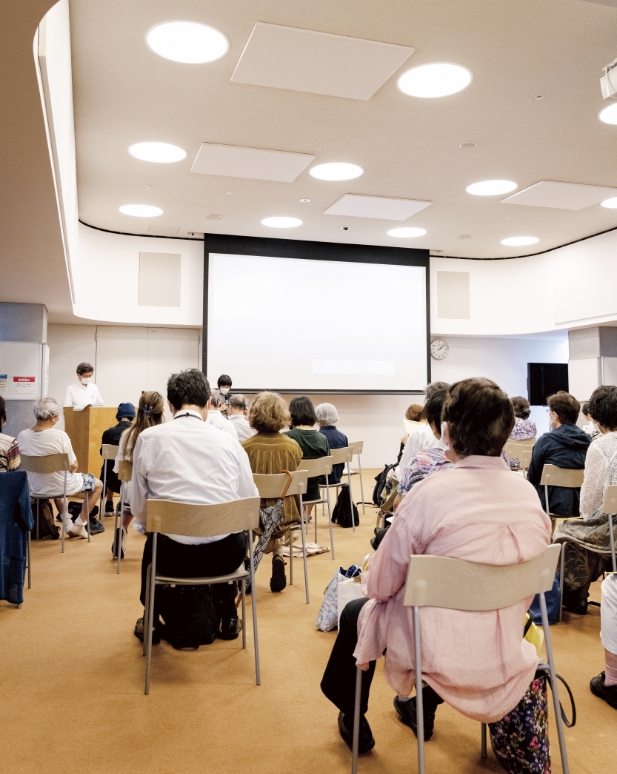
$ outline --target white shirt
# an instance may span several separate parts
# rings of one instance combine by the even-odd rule
[[[138,436],[133,455],[133,464],[131,512],[143,528],[146,524],[146,499],[162,499],[197,504],[214,504],[258,496],[247,454],[237,441],[228,434],[219,431],[213,424],[203,421],[201,415],[194,411],[181,410],[172,421],[145,430]],[[167,536],[180,543],[191,545],[214,542],[228,535],[198,538],[170,534]]]
[[[208,413],[207,424],[215,427],[220,430],[224,430],[237,440],[238,440],[238,435],[236,431],[236,427],[232,424],[229,421],[223,414],[216,410],[210,410]]]
[[[253,436],[256,432],[250,425],[246,417],[242,414],[228,415],[228,421],[236,429],[238,440],[241,442],[246,440]]]
[[[79,382],[68,385],[64,401],[64,406],[83,410],[86,406],[91,405],[103,404],[103,400],[97,387],[93,382],[86,385]]]
[[[117,474],[119,473],[119,461],[126,461],[125,450],[126,442],[129,428],[122,433],[120,438],[117,455],[114,461],[113,471]],[[131,481],[126,481],[122,483],[123,491],[122,493],[125,506],[130,506],[131,498]]]
[[[409,434],[409,437],[404,449],[399,465],[397,473],[397,477],[400,482],[403,473],[417,452],[423,449],[439,448],[440,442],[435,436],[432,430],[428,424],[418,423]]]
[[[592,518],[596,510],[600,509],[608,486],[617,484],[617,432],[611,432],[602,435],[589,446],[586,457],[584,479],[580,494],[580,513],[584,520]]]
[[[69,436],[59,429],[51,428],[46,430],[37,431],[27,429],[19,433],[18,442],[21,454],[31,456],[45,456],[60,453],[68,454],[70,465],[74,464],[76,459]],[[33,493],[51,496],[62,496],[64,488],[64,472],[59,472],[44,474],[27,472],[30,488]],[[67,495],[75,494],[83,489],[83,476],[78,473],[67,472]]]

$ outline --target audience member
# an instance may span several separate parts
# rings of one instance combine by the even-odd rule
[[[128,423],[121,435],[119,442],[119,447],[113,470],[118,486],[117,492],[120,493],[120,482],[118,478],[120,461],[127,461],[133,464],[133,451],[138,437],[144,430],[164,422],[164,399],[157,391],[142,392],[139,402],[136,421]],[[118,546],[120,543],[121,558],[125,558],[127,531],[133,517],[131,511],[131,482],[127,480],[124,484],[123,499],[123,511],[121,515],[121,525],[117,530],[112,543],[112,558],[117,559]],[[135,412],[133,406],[133,418],[135,418]],[[133,404],[120,404],[131,406]]]
[[[230,423],[222,411],[224,404],[223,396],[217,391],[213,391],[209,404],[210,408],[207,417],[206,422],[220,430],[223,430],[238,440],[236,428],[233,423]]]
[[[346,448],[348,445],[348,438],[335,426],[339,417],[336,409],[334,405],[329,403],[322,403],[315,407],[315,414],[317,422],[320,426],[319,432],[326,437],[330,449]],[[327,483],[331,485],[340,483],[343,474],[345,463],[341,463],[333,465],[331,474],[327,475]]]
[[[356,663],[363,669],[361,705],[360,752],[367,752],[376,744],[365,716],[376,660],[385,654],[384,676],[397,695],[393,703],[401,720],[417,732],[416,698],[407,699],[415,685],[412,610],[402,605],[410,554],[431,554],[458,558],[478,563],[502,565],[528,561],[541,554],[549,543],[551,524],[530,487],[520,476],[513,476],[500,455],[514,424],[513,406],[505,393],[488,379],[467,379],[452,385],[443,408],[443,444],[454,467],[426,480],[405,498],[389,531],[371,561],[365,582],[367,598],[348,603],[342,613],[338,635],[320,687],[339,710],[339,730],[346,743],[351,746],[354,705]],[[496,721],[512,710],[527,692],[536,672],[538,657],[534,646],[522,639],[522,623],[531,598],[500,611],[469,612],[426,607],[422,612],[423,678],[427,685],[423,690],[425,739],[432,736],[437,705],[445,701],[464,715],[485,723]]]
[[[0,396],[0,472],[13,471],[19,469],[21,463],[19,446],[16,439],[8,435],[2,434],[2,429],[7,420],[5,399]]]
[[[253,432],[247,419],[248,409],[248,402],[246,396],[239,394],[235,394],[230,397],[227,408],[227,417],[229,421],[234,427],[239,441],[242,442],[253,436]]]
[[[605,652],[605,669],[597,676],[590,680],[590,689],[592,693],[602,699],[612,707],[617,710],[617,575],[612,574],[605,577],[601,585],[601,639]]]
[[[123,432],[129,428],[135,418],[135,408],[132,403],[128,402],[119,404],[116,415],[117,425],[104,431],[102,438],[102,444],[118,446]],[[104,512],[105,516],[113,516],[114,512],[113,495],[120,493],[120,482],[115,471],[114,464],[114,460],[109,459],[104,461],[101,470],[101,480],[105,482],[106,488],[105,499],[106,497]]]
[[[285,434],[290,438],[296,441],[302,450],[303,459],[315,459],[329,455],[330,448],[326,437],[318,431],[313,429],[317,420],[312,402],[308,397],[304,396],[294,397],[290,402],[289,407],[291,418],[290,430]],[[325,483],[325,477],[313,477],[308,479],[306,496],[305,501],[320,500],[320,483]],[[309,515],[313,506],[307,504],[306,510]]]
[[[94,368],[89,362],[83,362],[78,365],[76,370],[77,378],[77,382],[68,386],[65,397],[64,404],[65,407],[73,407],[77,409],[82,410],[91,405],[103,405],[103,400],[97,386],[92,381]]]
[[[516,441],[529,440],[536,437],[537,431],[535,423],[529,419],[531,408],[529,401],[525,398],[521,396],[516,396],[511,399],[513,405],[515,416],[515,425],[509,440]],[[508,458],[507,461],[511,468],[516,470],[520,468],[521,462],[520,458]]]
[[[422,405],[418,404],[411,404],[407,409],[405,413],[405,417],[407,421],[414,422],[420,422],[422,415]]]
[[[21,453],[30,456],[45,456],[61,453],[69,454],[70,471],[66,475],[66,495],[71,496],[83,492],[87,493],[81,515],[73,522],[69,512],[63,512],[64,503],[62,495],[64,488],[64,472],[46,473],[27,473],[31,491],[38,495],[55,496],[55,502],[64,525],[66,534],[70,537],[80,537],[87,540],[86,519],[99,500],[102,490],[102,483],[91,474],[77,472],[78,464],[68,435],[55,427],[60,418],[61,408],[55,399],[49,397],[36,400],[34,406],[35,426],[18,434],[18,442]]]
[[[589,403],[585,403],[582,407],[581,412],[583,415],[586,423],[582,428],[587,434],[591,436],[592,440],[595,440],[601,436],[601,434],[597,426],[594,422],[590,414],[589,409]]]
[[[407,440],[396,472],[396,479],[400,482],[403,471],[408,467],[415,454],[422,449],[430,449],[437,448],[439,441],[435,436],[428,424],[424,408],[421,408],[421,412],[418,420],[408,434]],[[446,382],[436,382],[428,385],[425,391],[426,395],[425,404],[435,392],[441,392],[445,386],[446,390],[449,386]],[[408,408],[407,412],[416,408],[416,403]]]
[[[268,475],[297,470],[302,457],[302,451],[297,442],[280,431],[290,423],[290,416],[286,403],[277,393],[263,392],[256,396],[251,405],[248,421],[256,433],[242,444],[248,456],[252,473]],[[286,586],[285,563],[282,554],[282,549],[289,541],[289,532],[291,525],[300,522],[300,516],[294,495],[283,499],[283,521],[274,531],[265,551],[273,554],[270,587],[272,592],[281,592]],[[276,504],[277,499],[262,499],[261,508],[267,508]]]
[[[224,374],[219,377],[217,383],[217,389],[224,397],[226,402],[229,398],[230,394],[232,385],[232,381],[229,375]]]
[[[550,464],[567,469],[584,469],[587,451],[592,439],[576,424],[581,406],[575,397],[564,391],[560,391],[547,398],[552,431],[541,436],[534,447],[528,471],[527,478],[536,488],[542,505],[546,509],[544,486],[540,485],[544,465]],[[576,488],[554,487],[548,487],[550,513],[562,516],[577,516],[579,512],[580,490]]]
[[[594,391],[589,402],[589,411],[602,436],[590,446],[586,456],[584,482],[581,490],[580,507],[581,519],[565,521],[556,531],[554,537],[556,543],[563,536],[574,538],[578,543],[566,543],[563,605],[571,612],[583,615],[587,610],[590,583],[599,577],[610,564],[610,560],[593,550],[611,551],[607,514],[601,513],[601,506],[607,486],[617,484],[617,386],[601,386]]]
[[[258,495],[246,453],[234,439],[207,422],[210,387],[203,373],[195,368],[172,375],[167,384],[167,400],[174,420],[143,430],[137,438],[133,452],[133,473],[131,491],[131,511],[137,523],[145,530],[147,499],[159,499],[198,504],[217,504]],[[188,578],[231,573],[241,565],[246,554],[246,542],[242,532],[203,538],[186,537],[176,534],[158,535],[157,571],[164,575]],[[240,628],[235,603],[235,584],[221,584],[211,587],[221,619],[219,636],[225,639],[236,639]],[[152,560],[152,536],[148,535],[142,560],[141,603],[145,603],[147,569]],[[161,630],[157,600],[155,594],[155,630],[153,642],[160,642]],[[143,641],[144,625],[141,617],[136,624],[134,634]]]

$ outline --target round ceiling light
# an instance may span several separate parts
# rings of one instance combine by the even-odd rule
[[[472,73],[466,68],[459,65],[447,63],[433,63],[415,67],[402,74],[397,81],[397,88],[406,95],[422,98],[436,98],[451,95],[461,91],[467,87],[472,81]]]
[[[617,209],[617,197],[613,197],[608,199],[601,202],[601,206],[605,208],[612,209]]]
[[[535,244],[539,242],[539,239],[535,237],[525,236],[521,236],[519,237],[512,237],[501,240],[501,244],[505,246],[525,246]]]
[[[119,207],[119,211],[124,214],[136,217],[156,217],[162,215],[163,211],[161,208],[154,206],[142,204],[129,204]]]
[[[262,219],[261,222],[262,225],[274,228],[293,228],[302,225],[303,221],[297,218],[280,216],[275,216]]]
[[[611,124],[613,125],[617,124],[617,103],[613,102],[602,110],[598,115],[599,120],[607,124]]]
[[[515,190],[518,186],[515,182],[506,180],[488,180],[472,184],[466,187],[466,192],[473,195],[482,196],[491,196],[504,194]]]
[[[415,227],[402,227],[389,230],[387,233],[390,236],[398,238],[410,238],[419,237],[424,235],[428,232],[424,229]]]
[[[355,164],[342,162],[332,162],[317,165],[311,168],[309,172],[312,177],[322,180],[329,181],[344,181],[354,179],[362,175],[364,172],[363,168]]]
[[[173,21],[156,25],[147,34],[146,40],[148,45],[156,54],[173,61],[184,63],[204,63],[214,61],[224,56],[228,51],[230,46],[229,41],[225,35],[212,27],[201,23],[182,21]]]
[[[187,155],[185,150],[177,146],[171,144],[160,142],[140,142],[130,146],[128,152],[134,157],[140,160],[157,163],[171,163],[183,160]]]

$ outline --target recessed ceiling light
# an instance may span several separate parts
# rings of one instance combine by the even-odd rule
[[[617,197],[612,197],[601,202],[601,206],[605,208],[612,209],[617,209]]]
[[[475,142],[470,141],[468,142],[464,142],[460,144],[459,143],[459,148],[464,149],[469,149],[477,147],[477,143]]]
[[[159,142],[140,142],[130,146],[128,152],[134,157],[141,160],[157,163],[173,163],[184,159],[187,155],[186,151],[179,147],[171,144]]]
[[[309,198],[301,198],[299,201],[303,203],[310,203],[311,201],[311,199]]]
[[[211,214],[206,216],[206,219],[211,220],[219,220],[223,219],[223,216],[219,214]]]
[[[144,204],[128,204],[119,207],[119,211],[124,214],[136,217],[156,217],[163,214],[163,210],[158,207]]]
[[[398,238],[410,238],[422,236],[427,233],[425,229],[414,227],[402,227],[400,228],[395,228],[388,231],[387,234],[390,236]]]
[[[514,182],[506,180],[488,180],[475,183],[468,186],[465,189],[469,194],[481,196],[490,196],[499,195],[513,191],[519,186]]]
[[[408,70],[399,77],[397,85],[400,91],[410,96],[425,98],[434,98],[447,96],[462,91],[472,82],[472,73],[466,68],[459,65],[447,63],[434,63],[419,66]]]
[[[183,63],[204,63],[216,60],[224,56],[229,49],[229,41],[225,35],[212,27],[201,23],[182,21],[173,21],[157,25],[148,32],[146,39],[149,46],[155,53],[167,59]]]
[[[473,237],[473,236],[468,234],[458,235],[458,239],[472,239]]]
[[[277,217],[269,217],[261,220],[261,224],[269,227],[278,228],[293,228],[302,225],[303,221],[297,218],[291,217],[275,216]]]
[[[614,102],[603,109],[598,115],[599,120],[607,124],[617,124],[617,103]]]
[[[364,171],[363,168],[355,164],[342,162],[333,162],[316,165],[309,170],[310,175],[317,179],[329,181],[342,181],[354,179],[362,175]]]
[[[501,244],[505,246],[524,246],[538,243],[539,239],[535,237],[522,236],[520,237],[512,237],[501,240]]]

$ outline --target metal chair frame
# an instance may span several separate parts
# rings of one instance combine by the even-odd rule
[[[347,478],[352,516],[352,528],[355,533],[355,521],[353,518],[353,509],[354,507],[349,466],[353,459],[354,452],[352,446],[329,450],[333,465],[347,463]],[[332,487],[336,488],[338,497],[338,490],[341,488],[342,484],[329,484],[327,483],[319,486],[330,489]]]
[[[520,459],[521,463],[519,470],[527,471],[528,468],[531,461],[533,451],[536,441],[535,437],[534,439],[520,440],[509,440],[505,445],[504,450],[506,457]]]
[[[363,516],[365,513],[365,507],[363,487],[362,470],[361,459],[361,455],[363,451],[363,447],[364,441],[356,441],[352,442],[348,442],[349,447],[353,449],[353,453],[357,456],[358,463],[361,494],[361,500],[362,510]]]
[[[571,469],[561,468],[552,464],[544,464],[541,477],[540,486],[544,486],[545,496],[545,509],[547,516],[551,519],[554,531],[557,518],[566,518],[556,514],[550,514],[548,486],[559,486],[565,488],[580,488],[584,480],[584,469]]]
[[[332,471],[332,457],[327,456],[311,460],[303,459],[300,464],[302,470],[307,470],[309,479],[323,475],[328,476]],[[335,560],[332,522],[331,505],[329,491],[329,487],[325,487],[326,491],[326,498],[322,497],[319,499],[310,501],[306,500],[303,501],[303,508],[308,505],[327,505],[332,559]],[[317,544],[317,508],[315,508],[314,515],[314,523],[315,541]]]
[[[107,461],[116,459],[119,450],[118,446],[111,444],[102,444],[101,449],[101,453],[103,460],[103,488],[101,493],[100,516],[100,520],[102,523],[104,516],[104,504],[106,500],[107,484]]]
[[[132,463],[126,460],[120,460],[118,466],[119,470],[118,477],[121,482],[120,514],[119,515],[116,508],[114,512],[114,541],[115,541],[119,522],[121,528],[124,516],[125,494],[125,484],[131,480],[132,476]],[[122,532],[120,532],[120,539],[117,546],[117,568],[116,573],[120,574]]]

